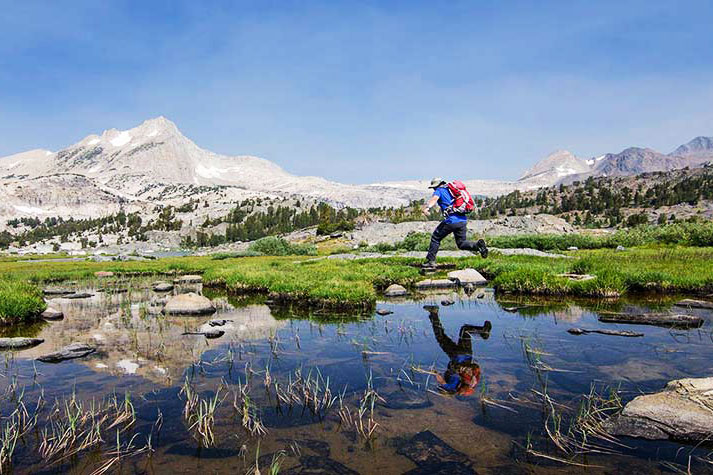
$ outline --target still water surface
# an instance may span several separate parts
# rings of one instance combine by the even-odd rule
[[[45,403],[38,420],[46,421],[53,406],[61,408],[73,398],[90,408],[91,401],[130,400],[135,422],[102,432],[103,443],[75,454],[71,448],[43,458],[40,446],[51,432],[43,421],[19,441],[12,460],[15,473],[91,473],[104,465],[109,473],[246,473],[257,464],[261,473],[269,473],[272,460],[279,460],[282,473],[393,474],[408,473],[620,473],[668,473],[691,462],[695,473],[704,473],[713,467],[695,457],[707,457],[709,449],[668,443],[620,439],[624,447],[600,442],[615,454],[589,453],[574,457],[558,451],[545,431],[545,423],[553,429],[552,404],[563,417],[562,432],[583,399],[593,389],[604,396],[615,389],[625,403],[638,394],[660,390],[669,379],[709,376],[713,350],[709,312],[697,312],[708,320],[700,330],[675,330],[646,326],[606,325],[597,321],[598,310],[636,311],[667,310],[667,304],[650,300],[607,305],[593,302],[498,302],[489,290],[483,295],[444,294],[456,304],[442,307],[443,294],[426,296],[419,300],[381,301],[376,308],[394,312],[389,315],[361,315],[297,314],[268,305],[263,298],[236,298],[204,291],[217,304],[218,312],[210,317],[168,317],[152,314],[151,301],[162,297],[135,280],[129,293],[99,292],[87,300],[53,299],[51,305],[64,311],[66,319],[25,330],[45,339],[45,344],[6,356],[0,382],[3,387],[2,413],[5,418],[16,406],[19,393],[31,413],[41,392]],[[75,341],[92,343],[98,352],[85,358],[52,365],[32,361],[37,357]],[[193,415],[203,402],[217,401],[209,443],[184,413],[191,396],[197,401]],[[642,339],[591,334],[577,337],[566,332],[571,327],[633,329],[646,333]],[[213,319],[231,319],[218,340],[184,334]],[[568,459],[589,468],[565,464],[547,457]],[[440,389],[441,382],[451,383],[451,394]],[[134,454],[148,442],[152,450]],[[247,433],[264,427],[263,436]],[[121,455],[116,461],[117,431]],[[174,290],[202,291],[200,286]],[[518,306],[515,314],[503,309]],[[544,394],[552,403],[543,405]]]

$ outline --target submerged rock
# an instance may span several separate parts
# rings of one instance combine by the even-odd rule
[[[693,308],[708,309],[713,309],[713,302],[691,299],[685,299],[680,301],[675,304],[677,306]]]
[[[27,348],[38,345],[44,342],[44,339],[37,338],[19,337],[10,337],[8,338],[0,338],[0,350],[16,349],[20,349]]]
[[[477,270],[470,268],[466,269],[454,271],[448,273],[448,278],[456,282],[461,286],[472,285],[482,285],[487,283],[487,279],[484,278]]]
[[[385,290],[384,295],[387,297],[392,297],[405,296],[409,294],[405,287],[397,284],[392,284]]]
[[[166,304],[163,310],[165,314],[174,315],[203,315],[215,313],[216,309],[212,302],[206,297],[190,292],[192,293],[180,294],[169,299]]]
[[[174,284],[191,284],[202,283],[203,279],[201,275],[184,275],[174,279]]]
[[[397,449],[397,453],[406,457],[419,466],[413,473],[455,473],[471,474],[475,473],[470,464],[469,458],[463,453],[455,449],[446,443],[429,430],[418,433],[410,439],[406,441]],[[444,464],[448,464],[450,471],[446,472],[439,471]]]
[[[45,319],[46,320],[61,320],[65,317],[64,316],[63,312],[62,312],[50,307],[48,307],[43,313],[42,311],[41,317]]]
[[[289,475],[298,474],[305,474],[354,475],[360,474],[341,463],[328,457],[308,455],[304,455],[299,458],[300,465],[284,471],[279,472]]]
[[[417,282],[415,285],[416,288],[420,290],[434,289],[451,288],[457,286],[456,282],[446,279],[427,279]]]
[[[666,439],[692,441],[710,440],[713,435],[713,377],[707,378],[692,378],[675,380],[668,383],[663,391],[652,394],[638,396],[626,405],[620,414],[608,420],[605,424],[605,428],[611,435],[638,437],[654,440]]]
[[[55,352],[38,357],[37,360],[47,363],[57,363],[62,361],[84,357],[96,351],[96,349],[88,345],[81,343],[73,343]]]

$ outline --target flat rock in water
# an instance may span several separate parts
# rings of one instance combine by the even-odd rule
[[[444,306],[449,306],[454,304],[455,303],[453,300],[449,299],[445,299],[441,301],[441,305]]]
[[[685,299],[680,301],[675,304],[677,306],[693,308],[709,309],[713,309],[713,302],[691,299]]]
[[[674,440],[695,441],[709,440],[713,435],[713,378],[692,378],[670,381],[662,392],[638,396],[626,405],[620,414],[606,421],[604,428],[612,435],[638,437],[654,440],[670,439]]]
[[[67,360],[79,358],[83,357],[95,352],[95,348],[82,343],[73,343],[55,352],[38,357],[37,360],[47,363],[56,363]]]
[[[46,320],[62,320],[64,317],[63,312],[62,312],[50,307],[48,307],[43,313],[42,311],[41,317]]]
[[[191,284],[202,283],[203,279],[201,275],[184,275],[174,279],[174,284]]]
[[[225,333],[225,331],[216,329],[207,329],[203,331],[191,332],[184,332],[183,335],[201,335],[209,339],[214,339],[222,337]]]
[[[63,295],[62,298],[69,299],[80,299],[89,298],[93,296],[93,294],[84,292],[77,292],[79,293],[74,293],[66,295]]]
[[[165,314],[174,315],[203,315],[215,313],[216,309],[212,302],[205,297],[191,292],[192,293],[180,294],[169,299],[163,310]]]
[[[227,324],[232,322],[232,320],[228,319],[213,319],[206,323],[210,327],[215,327],[224,326]]]
[[[631,337],[643,337],[645,334],[631,331],[614,330],[602,329],[591,329],[573,328],[569,328],[568,333],[575,335],[580,335],[592,333],[596,333],[606,335],[616,336]]]
[[[420,432],[404,443],[397,449],[397,453],[408,458],[421,468],[429,468],[433,470],[445,463],[453,463],[469,466],[470,461],[466,455],[458,451],[447,444],[441,439],[431,432],[427,431]],[[471,470],[470,472],[455,472],[458,473],[476,473]]]
[[[152,284],[152,289],[157,292],[162,292],[169,291],[173,290],[174,286],[172,283],[166,282],[156,282]]]
[[[376,314],[383,316],[389,315],[394,313],[393,311],[384,309],[378,309],[377,311],[376,309]]]
[[[599,315],[599,321],[609,323],[638,324],[647,325],[651,325],[685,329],[690,328],[697,328],[703,325],[704,319],[698,316],[681,314],[622,314],[616,313],[608,314],[604,313]]]
[[[417,282],[415,285],[416,288],[420,290],[430,289],[434,289],[451,288],[457,286],[456,282],[452,281],[448,279],[427,279]]]
[[[44,339],[37,338],[17,337],[10,337],[8,338],[0,338],[0,350],[17,349],[29,348],[30,347],[35,346],[44,342]]]
[[[456,282],[461,286],[472,285],[482,285],[487,283],[487,279],[484,278],[477,270],[470,268],[466,269],[454,271],[448,273],[448,278]]]
[[[46,295],[62,295],[71,294],[75,293],[75,290],[74,290],[67,288],[47,288],[43,289],[43,294]]]
[[[396,284],[392,284],[385,290],[384,295],[387,297],[392,297],[405,296],[409,294],[406,288],[400,285]]]

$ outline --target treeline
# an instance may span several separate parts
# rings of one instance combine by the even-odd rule
[[[684,174],[671,179],[670,174],[661,173],[651,174],[645,178],[655,181],[647,185],[643,178],[636,188],[621,185],[621,179],[589,177],[586,181],[540,189],[536,192],[525,192],[517,191],[495,198],[486,198],[479,212],[479,219],[487,219],[503,215],[516,215],[520,211],[552,214],[556,215],[565,214],[574,220],[574,224],[593,227],[605,226],[614,227],[619,225],[632,226],[648,223],[648,217],[641,213],[624,218],[623,209],[634,208],[654,209],[664,206],[683,204],[696,205],[700,200],[713,200],[713,171],[707,169],[697,174]],[[659,217],[659,225],[675,221],[675,216]]]

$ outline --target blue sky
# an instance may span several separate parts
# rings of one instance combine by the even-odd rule
[[[58,149],[105,128],[130,128],[151,117],[165,115],[201,147],[225,154],[251,154],[268,158],[294,173],[359,183],[446,175],[467,178],[516,178],[525,168],[554,150],[565,148],[585,158],[635,145],[648,146],[666,152],[698,135],[713,135],[713,2],[707,1],[348,1],[167,1],[0,0],[0,156],[34,148]]]

